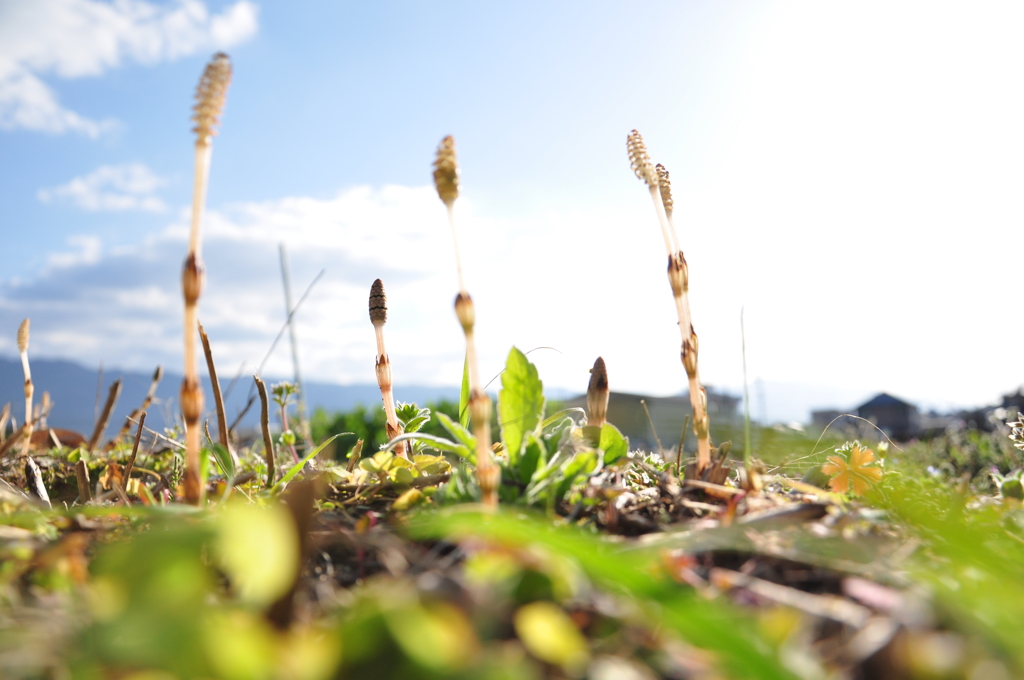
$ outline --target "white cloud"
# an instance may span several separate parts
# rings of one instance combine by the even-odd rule
[[[47,203],[60,200],[69,201],[80,208],[91,211],[118,211],[139,210],[157,212],[165,210],[167,206],[154,192],[167,182],[143,164],[135,163],[112,166],[102,166],[87,175],[75,178],[66,184],[38,191],[38,199]]]
[[[68,245],[78,248],[76,252],[52,252],[47,257],[47,265],[49,269],[67,269],[79,266],[94,266],[99,262],[102,251],[102,243],[98,237],[89,235],[79,235],[68,238]]]
[[[783,246],[803,237],[799,226],[777,225],[771,238],[711,227],[717,219],[711,205],[692,214],[680,207],[676,215],[690,267],[692,308],[700,339],[702,379],[709,385],[737,388],[743,384],[738,311],[746,303],[746,337],[753,396],[760,377],[770,388],[777,382],[843,386],[847,394],[885,390],[928,404],[982,404],[1016,387],[1022,374],[1016,340],[1024,328],[996,291],[1015,289],[1015,268],[995,264],[987,278],[961,277],[952,291],[947,264],[966,246],[956,241],[931,246],[932,256],[893,263],[857,252],[852,260],[833,250],[811,257],[805,248]],[[451,237],[442,206],[430,186],[349,189],[330,199],[295,197],[211,209],[202,246],[209,280],[200,302],[200,316],[211,337],[218,362],[228,374],[243,362],[254,372],[285,317],[277,244],[287,244],[296,299],[321,269],[327,271],[296,317],[304,376],[310,381],[372,383],[375,346],[366,306],[371,282],[383,278],[389,299],[387,341],[396,384],[455,385],[461,376],[463,337],[451,307],[457,287]],[[583,391],[593,359],[603,355],[615,390],[655,394],[680,393],[687,381],[678,357],[679,333],[668,283],[661,238],[647,194],[639,184],[634,199],[621,206],[595,205],[577,210],[535,214],[528,220],[495,219],[464,198],[456,207],[467,285],[476,303],[478,343],[485,380],[499,373],[511,344],[523,349],[554,347],[531,354],[547,386]],[[96,239],[78,239],[74,252],[50,256],[48,267],[33,279],[0,283],[0,336],[0,351],[12,351],[13,331],[24,316],[33,318],[33,345],[39,354],[149,371],[155,363],[181,364],[180,268],[187,246],[187,215],[183,213],[164,230],[134,245],[105,250]],[[291,372],[287,343],[281,343],[264,371],[273,376]],[[771,402],[767,417],[800,418]]]
[[[95,121],[62,107],[55,92],[41,78],[49,73],[62,78],[96,76],[129,60],[148,65],[175,59],[202,51],[226,48],[249,39],[257,30],[257,7],[247,0],[240,0],[219,14],[211,15],[205,4],[197,0],[180,0],[163,6],[140,0],[120,0],[110,3],[93,0],[34,0],[30,2],[8,2],[0,4],[0,129],[26,129],[54,133],[73,131],[96,137],[113,124],[109,121]]]

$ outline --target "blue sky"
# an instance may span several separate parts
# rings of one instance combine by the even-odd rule
[[[938,406],[989,402],[1024,382],[1023,317],[1014,311],[1019,288],[1024,99],[1021,88],[1024,17],[1019,3],[867,2],[845,4],[801,1],[601,3],[332,3],[46,0],[0,0],[0,221],[6,256],[0,286],[0,350],[11,356],[18,322],[33,318],[32,353],[135,369],[180,365],[180,262],[184,258],[193,146],[188,116],[197,79],[212,51],[228,50],[236,70],[213,155],[204,251],[209,277],[200,314],[224,371],[258,364],[283,320],[276,244],[287,244],[297,291],[326,270],[297,319],[306,378],[342,382],[372,382],[373,340],[365,300],[374,277],[383,277],[392,303],[387,335],[396,381],[451,385],[459,379],[462,340],[450,306],[457,284],[444,210],[429,185],[434,148],[446,133],[457,137],[464,190],[456,209],[469,289],[477,302],[483,371],[496,374],[510,345],[557,348],[533,353],[548,385],[583,390],[594,356],[606,357],[614,389],[673,394],[686,384],[660,235],[647,192],[630,172],[623,147],[630,128],[642,131],[654,158],[672,171],[679,236],[691,267],[691,298],[705,383],[732,388],[742,385],[739,314],[745,305],[751,379],[828,386],[838,407],[879,389]],[[287,375],[290,361],[283,346],[266,371]]]

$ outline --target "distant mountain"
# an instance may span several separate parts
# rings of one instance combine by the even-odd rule
[[[34,405],[40,403],[44,391],[49,392],[53,404],[48,425],[79,431],[88,437],[94,428],[96,410],[102,408],[112,381],[122,378],[122,390],[105,433],[106,437],[114,436],[129,413],[140,405],[151,383],[152,373],[106,369],[103,374],[103,384],[99,386],[99,371],[67,360],[32,358],[31,363],[32,376],[35,387]],[[329,412],[346,411],[360,404],[370,407],[381,404],[380,390],[376,384],[342,385],[318,382],[306,382],[307,402],[310,409],[322,408]],[[166,371],[156,393],[156,401],[147,411],[147,425],[158,431],[174,423],[182,375]],[[22,366],[19,359],[0,357],[0,407],[9,401],[19,424],[23,421],[24,402]],[[459,400],[459,387],[406,386],[395,385],[396,400],[422,404],[443,399]],[[232,422],[248,401],[252,379],[247,374],[239,380],[225,400],[228,420]],[[257,402],[242,421],[244,428],[256,425],[260,407]],[[208,413],[213,414],[213,400],[205,372],[201,369]],[[227,390],[232,377],[221,377],[222,389]],[[283,379],[267,378],[268,385]]]

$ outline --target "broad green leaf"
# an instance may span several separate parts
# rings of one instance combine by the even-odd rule
[[[600,442],[598,448],[604,451],[604,464],[609,465],[623,458],[628,455],[629,447],[628,438],[624,437],[616,427],[608,423],[604,423],[601,427],[600,434]]]
[[[498,409],[502,438],[509,456],[510,464],[517,465],[527,433],[536,431],[543,416],[544,404],[543,387],[536,368],[521,351],[513,347],[509,353],[505,369],[502,375],[502,389],[499,394],[499,405]]]
[[[468,428],[470,419],[469,409],[468,409],[470,397],[470,386],[468,360],[468,354],[464,361],[464,367],[461,386],[459,408],[459,422],[463,428]]]
[[[297,463],[274,485],[273,489],[278,490],[290,481],[304,468],[305,464],[321,452],[328,444],[341,435],[353,435],[352,431],[333,435],[305,456]]]

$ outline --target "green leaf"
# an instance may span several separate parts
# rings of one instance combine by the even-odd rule
[[[560,497],[566,495],[578,477],[590,475],[599,468],[598,452],[593,450],[584,450],[575,454],[564,467],[562,471],[563,478],[560,483],[557,490],[556,495]]]
[[[514,626],[520,639],[531,654],[541,660],[565,668],[574,675],[581,674],[589,659],[589,650],[587,641],[565,611],[553,603],[544,601],[538,601],[519,607],[514,616]]]
[[[387,445],[386,450],[389,450],[400,442],[407,441],[422,441],[427,442],[429,446],[435,449],[455,454],[471,462],[475,462],[475,440],[471,447],[461,443],[457,443],[440,437],[423,433],[413,433],[411,434],[404,434],[394,438]],[[364,462],[372,459],[363,459],[360,464],[362,466]]]
[[[509,354],[505,369],[502,375],[502,389],[499,394],[499,416],[502,438],[509,456],[510,464],[517,465],[527,434],[536,431],[543,416],[544,404],[543,387],[536,368],[521,351],[513,347]]]
[[[454,422],[445,414],[439,411],[436,415],[442,425],[453,437],[471,450],[475,452],[476,440],[466,427]]]
[[[468,360],[468,354],[464,362],[464,367],[460,394],[459,409],[459,422],[463,428],[468,428],[470,419],[469,409],[468,408],[470,397],[470,386]]]
[[[628,438],[624,437],[616,427],[608,423],[604,423],[601,428],[600,433],[600,440],[598,448],[604,451],[604,464],[609,465],[623,458],[628,455],[629,445]]]
[[[534,433],[528,433],[526,444],[518,462],[517,469],[521,481],[525,482],[529,482],[539,465],[543,464],[545,451],[542,443]]]
[[[234,478],[236,474],[236,470],[234,465],[234,461],[227,450],[220,444],[214,444],[210,450],[216,462],[225,476],[229,480]]]
[[[319,446],[303,457],[300,461],[290,468],[288,472],[273,486],[272,491],[280,490],[283,486],[289,482],[302,470],[306,463],[322,451],[328,444],[341,435],[353,435],[351,431],[334,435],[326,440]]]
[[[571,414],[576,413],[585,416],[586,414],[585,409],[574,407],[561,410],[544,419],[541,425],[541,430],[546,432],[555,425]]]
[[[403,424],[403,431],[406,433],[413,433],[419,431],[425,423],[429,421],[430,417],[430,413],[429,409],[423,409],[427,413],[424,415],[419,415],[416,417]]]
[[[287,591],[300,565],[299,541],[293,521],[284,505],[274,504],[262,507],[246,503],[231,503],[217,518],[217,540],[214,544],[215,554],[243,600],[257,604],[268,604]]]
[[[663,572],[661,549],[627,546],[586,534],[573,526],[554,526],[548,521],[528,515],[520,508],[481,513],[463,506],[419,515],[408,525],[408,531],[418,539],[439,538],[458,540],[476,537],[498,545],[546,550],[553,555],[573,560],[597,586],[630,597],[641,612],[656,619],[660,628],[676,633],[692,645],[715,652],[715,660],[728,676],[764,680],[781,680],[794,678],[751,620],[722,598],[707,601],[692,590],[683,589]]]

